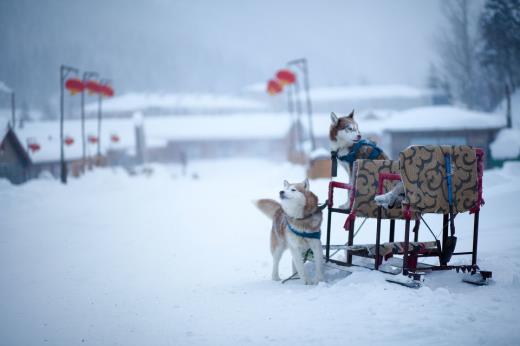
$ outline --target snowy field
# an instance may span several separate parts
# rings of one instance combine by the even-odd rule
[[[15,187],[4,180],[0,180],[0,197],[3,205],[0,228],[0,345],[340,345],[520,345],[520,216],[518,205],[520,190],[520,165],[507,165],[504,169],[485,172],[484,205],[481,214],[479,265],[493,272],[495,282],[483,288],[462,283],[455,271],[427,275],[424,287],[414,290],[385,282],[385,274],[357,268],[351,276],[307,287],[294,280],[284,285],[270,280],[271,262],[268,245],[270,221],[252,206],[251,200],[263,197],[275,198],[284,180],[295,181],[303,180],[304,171],[301,167],[258,160],[199,161],[188,167],[188,176],[182,176],[180,166],[153,166],[154,174],[129,177],[123,170],[100,169],[64,186],[53,180],[39,180]],[[463,214],[457,218],[458,251],[470,250],[472,218]],[[356,238],[357,243],[372,242],[375,223],[369,222]],[[326,197],[327,180],[311,181],[311,187],[323,201]],[[333,237],[336,243],[347,241],[341,226],[344,220],[337,217]],[[290,275],[290,256],[286,252],[281,270],[282,278]],[[437,234],[442,216],[427,218]],[[457,261],[469,263],[470,259],[458,256]],[[425,230],[420,239],[432,239]],[[403,236],[401,225],[395,236]]]

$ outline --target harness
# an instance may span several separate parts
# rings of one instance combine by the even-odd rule
[[[294,226],[290,224],[287,218],[285,218],[285,222],[289,230],[296,235],[303,238],[316,239],[320,239],[321,237],[321,230],[319,230],[316,232],[308,233],[310,232],[304,232],[297,229]]]
[[[372,160],[376,158],[381,154],[382,150],[373,142],[368,140],[362,139],[355,144],[347,155],[337,156],[337,151],[333,151],[332,154],[333,158],[337,158],[341,161],[346,162],[352,165],[355,160],[360,149],[364,146],[368,146],[373,149],[368,157],[368,159]]]

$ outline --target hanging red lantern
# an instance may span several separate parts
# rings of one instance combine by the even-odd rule
[[[41,146],[37,143],[32,143],[28,144],[29,149],[34,153],[35,152],[41,149]]]
[[[64,140],[64,143],[68,146],[72,145],[74,142],[74,138],[70,136],[66,136]]]
[[[31,137],[32,138],[27,138],[27,145],[28,147],[33,153],[41,149],[41,147],[39,143],[37,142],[35,138]]]
[[[89,135],[88,138],[89,143],[94,144],[98,142],[98,138],[97,137],[93,135]]]
[[[116,134],[112,134],[111,137],[111,141],[114,143],[118,143],[120,141],[120,137]]]
[[[85,82],[85,87],[90,95],[100,93],[101,85],[97,82],[93,80],[89,80]]]
[[[100,91],[99,91],[102,96],[107,97],[111,97],[114,95],[114,91],[112,87],[108,85],[100,85]]]
[[[83,91],[84,89],[84,85],[82,81],[80,79],[76,78],[69,78],[65,83],[65,88],[70,91],[71,95],[74,95]]]
[[[271,79],[273,80],[269,80],[267,86],[267,91],[271,96],[279,93],[283,90],[283,86],[277,80]]]
[[[287,69],[282,69],[277,72],[276,76],[279,81],[282,85],[291,84],[295,82],[296,80],[296,76],[291,70]]]

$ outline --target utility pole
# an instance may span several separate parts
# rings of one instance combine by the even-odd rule
[[[306,93],[306,101],[308,117],[309,127],[309,135],[310,137],[312,150],[316,149],[315,137],[314,137],[312,117],[312,105],[310,95],[310,90],[308,72],[308,64],[306,58],[296,59],[288,62],[287,65],[294,65],[298,67],[302,71],[303,75],[303,79],[304,86]]]
[[[11,103],[12,121],[12,126],[13,130],[15,129],[16,125],[16,113],[15,98],[15,94],[14,90],[12,91],[11,92]]]
[[[86,159],[86,149],[85,126],[85,88],[84,88],[81,93],[81,128],[82,150],[82,171],[84,172],[85,171]],[[99,76],[97,72],[96,72],[87,71],[83,73],[83,79],[82,79],[84,86],[87,81],[93,77]]]
[[[102,112],[102,97],[103,97],[102,93],[98,93],[98,119],[97,140],[97,150],[98,164],[100,164],[101,154],[101,132]],[[110,84],[110,80],[108,79],[100,79],[99,81],[101,85],[106,85]]]
[[[66,185],[67,181],[67,169],[65,161],[64,152],[64,140],[63,136],[64,124],[64,86],[65,80],[68,74],[72,72],[77,74],[79,71],[75,68],[63,65],[61,65],[60,68],[60,164],[61,168],[60,173],[61,182]]]

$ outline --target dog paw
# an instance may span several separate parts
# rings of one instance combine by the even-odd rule
[[[281,278],[278,276],[273,275],[272,278],[273,281],[281,281]]]
[[[314,284],[313,280],[312,280],[308,278],[305,278],[301,280],[303,281],[305,285],[314,285]]]

